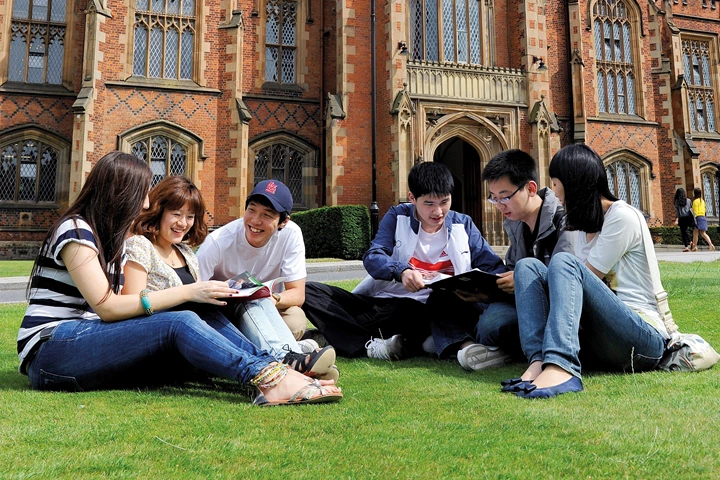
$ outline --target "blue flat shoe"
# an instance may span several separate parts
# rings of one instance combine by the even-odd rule
[[[578,378],[574,376],[567,381],[555,386],[543,388],[537,388],[530,390],[525,390],[517,392],[517,396],[523,398],[551,398],[564,393],[577,392],[583,391],[582,381]]]
[[[517,393],[521,391],[528,391],[536,388],[530,381],[526,381],[519,378],[511,378],[501,382],[501,392],[510,393]]]

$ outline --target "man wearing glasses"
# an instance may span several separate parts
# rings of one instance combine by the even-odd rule
[[[493,157],[482,172],[482,180],[487,182],[489,194],[488,199],[505,217],[504,228],[509,238],[509,246],[504,260],[509,271],[503,274],[497,285],[507,293],[514,294],[514,266],[521,258],[534,257],[548,265],[553,253],[562,252],[574,253],[574,232],[565,232],[565,210],[550,188],[538,188],[538,172],[534,159],[525,152],[516,149],[501,152]],[[498,302],[489,305],[481,316],[476,328],[476,341],[483,345],[500,347],[508,353],[522,357],[519,340],[517,314],[514,303]]]

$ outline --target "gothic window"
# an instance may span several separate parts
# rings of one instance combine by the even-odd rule
[[[593,9],[593,24],[597,72],[599,112],[616,114],[637,115],[635,94],[636,72],[633,56],[632,40],[633,28],[628,8],[623,0],[598,0]]]
[[[619,160],[606,165],[606,172],[610,191],[618,198],[638,209],[644,212],[643,190],[642,192],[643,184],[641,168],[634,164],[625,160]]]
[[[297,13],[298,5],[296,0],[267,0],[266,7],[265,53],[265,81],[286,84],[292,84],[296,82],[296,50]]]
[[[133,75],[154,78],[185,80],[193,80],[194,56],[196,37],[196,7],[195,0],[135,0],[135,11],[133,63]]]
[[[691,130],[699,132],[715,132],[714,92],[711,77],[712,73],[710,67],[711,63],[710,42],[693,39],[682,39],[682,45],[684,76],[686,81],[688,94],[689,117]]]
[[[410,39],[411,58],[416,61],[439,62],[462,64],[493,64],[494,19],[492,1],[484,0],[411,0],[410,7],[411,34]]]
[[[715,217],[720,216],[720,184],[717,171],[704,171],[702,174],[702,182],[703,198],[706,203],[706,217]]]
[[[26,139],[5,144],[0,146],[0,202],[26,202],[39,203],[43,202],[56,203],[59,151],[43,142],[31,139]]]
[[[66,0],[15,0],[13,4],[10,34],[10,43],[8,81],[36,84],[61,84],[65,42],[66,26]]]
[[[303,166],[304,154],[295,149],[290,145],[275,143],[259,149],[256,153],[254,163],[254,185],[263,180],[272,179],[281,181],[289,188],[295,204],[303,205],[305,203],[304,199],[303,184]]]
[[[154,186],[167,176],[174,175],[188,175],[188,153],[187,148],[174,140],[163,135],[152,135],[131,143],[131,152],[140,159],[148,162],[152,171],[152,186]]]

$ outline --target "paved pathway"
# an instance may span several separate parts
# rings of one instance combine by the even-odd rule
[[[333,281],[359,279],[363,278],[366,274],[361,261],[319,262],[311,262],[307,263],[308,280],[315,281]],[[682,252],[682,247],[661,245],[656,247],[656,253],[659,260],[666,261],[689,263],[697,261],[709,262],[720,260],[720,251],[709,252],[707,248],[702,248],[697,252]],[[16,303],[25,301],[25,289],[28,281],[27,277],[7,277],[0,279],[0,303]],[[500,256],[505,256],[503,247],[495,249]]]

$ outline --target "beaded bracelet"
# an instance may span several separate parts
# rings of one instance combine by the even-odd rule
[[[271,388],[279,384],[284,379],[287,374],[288,368],[286,364],[275,364],[269,366],[264,369],[254,378],[250,382],[250,384],[258,388],[263,389]]]
[[[140,293],[140,299],[141,303],[146,315],[150,316],[155,313],[151,305],[148,295],[151,291],[148,289],[143,289]]]

